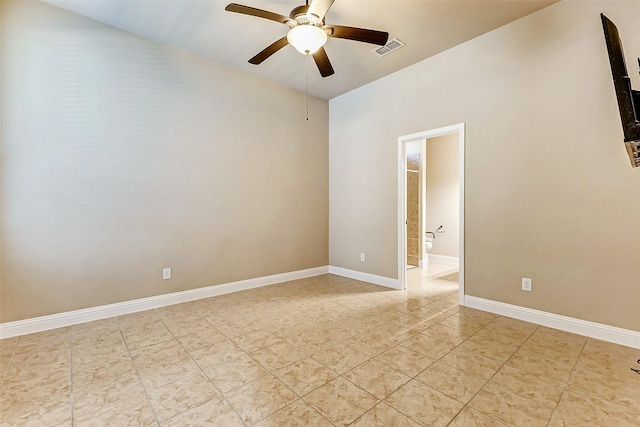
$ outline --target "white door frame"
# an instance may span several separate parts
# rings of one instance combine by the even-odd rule
[[[459,180],[460,186],[459,209],[459,304],[464,306],[464,253],[464,220],[465,216],[464,203],[464,196],[465,148],[465,123],[454,125],[398,137],[398,144],[398,284],[400,289],[406,289],[406,222],[407,218],[406,205],[406,144],[409,142],[423,140],[445,135],[458,133],[459,137]]]

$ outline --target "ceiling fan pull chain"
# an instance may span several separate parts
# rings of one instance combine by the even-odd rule
[[[309,118],[309,58],[310,54],[307,54],[306,57],[306,109],[306,119],[308,122]]]

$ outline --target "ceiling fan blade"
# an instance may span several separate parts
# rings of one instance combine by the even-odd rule
[[[225,8],[226,11],[234,12],[258,17],[275,21],[281,23],[286,24],[292,20],[289,17],[263,10],[247,6],[237,4],[233,3],[229,3]]]
[[[334,74],[334,70],[325,51],[324,47],[322,47],[312,55],[320,73],[323,77],[327,77]]]
[[[250,59],[248,62],[255,65],[259,65],[260,64],[267,59],[272,55],[282,48],[288,44],[287,38],[286,36],[273,43]]]
[[[335,0],[313,0],[309,7],[308,14],[312,14],[318,17],[321,22],[324,18],[329,8],[331,7]]]
[[[347,39],[379,45],[386,45],[389,35],[387,32],[345,26],[333,25],[325,25],[323,28],[330,37]]]

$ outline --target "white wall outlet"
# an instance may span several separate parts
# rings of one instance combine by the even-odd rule
[[[360,260],[361,262],[365,262],[365,253],[360,253]]]
[[[522,278],[522,290],[525,291],[531,292],[532,290],[532,279],[530,278]]]
[[[171,279],[172,271],[171,273],[171,268],[163,268],[162,272],[162,276],[163,280],[166,280]]]

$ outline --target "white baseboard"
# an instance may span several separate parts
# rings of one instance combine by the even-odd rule
[[[444,263],[459,264],[459,257],[457,257],[447,256],[434,254],[428,253],[429,261],[441,262]]]
[[[400,289],[399,279],[396,279],[372,274],[344,268],[332,266],[329,266],[329,273],[362,281],[382,286],[388,287],[394,289]]]
[[[466,295],[463,302],[465,306],[545,326],[618,344],[640,349],[640,332],[611,326],[555,314],[477,297]]]
[[[295,280],[321,275],[329,272],[329,266],[324,266],[313,268],[261,277],[189,290],[123,302],[67,312],[0,324],[0,339],[38,332],[132,313],[225,294]]]

